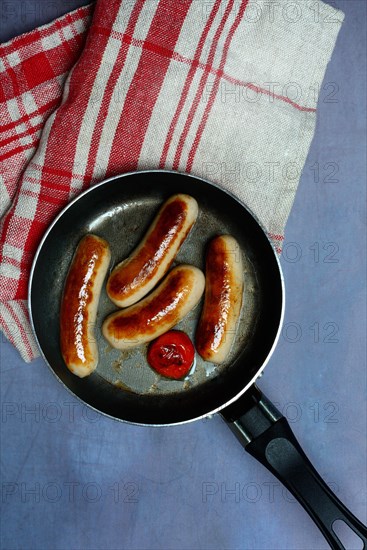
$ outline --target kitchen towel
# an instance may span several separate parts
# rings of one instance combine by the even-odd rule
[[[142,169],[164,168],[190,173],[213,181],[231,191],[249,206],[264,225],[280,253],[284,230],[315,128],[317,103],[327,64],[331,56],[344,16],[341,12],[318,0],[276,0],[98,0],[96,4],[80,8],[49,24],[0,46],[0,112],[1,116],[0,157],[1,222],[0,227],[0,323],[2,331],[28,362],[38,355],[27,312],[27,285],[32,259],[43,234],[56,215],[71,198],[95,183],[115,174]]]

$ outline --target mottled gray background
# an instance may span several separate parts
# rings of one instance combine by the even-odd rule
[[[2,486],[1,549],[173,549],[204,549],[315,550],[329,547],[303,510],[267,471],[246,454],[219,417],[179,427],[154,429],[125,425],[103,417],[83,406],[61,387],[40,358],[31,365],[24,364],[10,344],[2,339],[0,351],[2,412],[1,426]],[[366,430],[365,295],[366,101],[366,4],[364,0],[336,0],[333,4],[347,14],[321,91],[316,134],[305,166],[295,204],[287,226],[285,246],[282,259],[287,291],[287,304],[284,331],[274,355],[259,384],[285,413],[311,460],[336,493],[357,516],[366,522]],[[83,3],[77,0],[33,1],[0,1],[1,42],[31,29]]]

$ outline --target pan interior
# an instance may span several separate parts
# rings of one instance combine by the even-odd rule
[[[279,270],[271,247],[260,227],[250,214],[230,195],[202,180],[181,174],[169,172],[140,172],[111,180],[90,190],[65,210],[48,234],[40,250],[34,270],[31,286],[31,308],[34,326],[40,346],[47,361],[59,378],[78,396],[99,410],[118,418],[145,423],[173,423],[188,420],[214,410],[233,397],[251,380],[263,363],[273,343],[280,320],[281,288]],[[231,234],[240,242],[245,279],[243,303],[238,331],[230,354],[226,362],[219,366],[203,361],[198,354],[193,368],[185,379],[177,381],[167,379],[154,372],[146,362],[147,345],[124,351],[112,349],[101,335],[101,324],[107,315],[118,309],[108,298],[103,287],[99,305],[95,333],[99,350],[99,361],[97,369],[90,377],[81,380],[71,374],[63,363],[59,346],[59,311],[65,279],[77,244],[86,233],[94,233],[104,238],[110,243],[112,254],[111,267],[128,256],[141,240],[163,201],[176,192],[189,193],[199,202],[199,217],[173,264],[188,263],[204,270],[206,245],[214,235]],[[176,328],[183,330],[194,340],[195,330],[202,306],[202,301]],[[259,331],[268,330],[261,339],[262,347],[258,348]],[[264,327],[265,309],[269,315]],[[275,288],[269,294],[269,285]]]
[[[163,395],[189,389],[206,381],[228,367],[244,346],[256,322],[256,295],[258,291],[255,271],[246,254],[243,251],[245,286],[242,313],[235,344],[227,361],[219,366],[206,362],[197,354],[195,363],[188,376],[181,380],[171,380],[159,375],[149,367],[146,360],[148,344],[124,351],[114,349],[107,344],[102,336],[101,327],[103,321],[108,314],[118,310],[110,301],[104,287],[101,296],[97,321],[96,334],[98,338],[100,356],[97,373],[109,382],[127,390],[141,394],[152,393]],[[162,204],[161,197],[152,197],[145,201],[131,199],[126,201],[123,208],[117,212],[112,208],[98,216],[89,225],[88,230],[107,239],[113,252],[111,267],[128,256],[143,237],[154,216]],[[204,270],[204,261],[206,245],[214,235],[230,233],[231,228],[227,221],[213,216],[208,205],[202,205],[197,221],[175,260],[174,265],[188,263],[196,266]],[[186,332],[194,342],[196,325],[201,311],[202,302],[175,327]]]

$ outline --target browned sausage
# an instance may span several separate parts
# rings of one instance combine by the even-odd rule
[[[119,307],[127,307],[142,299],[166,274],[186,237],[196,220],[198,213],[198,206],[195,199],[187,195],[178,194],[173,196],[164,203],[142,241],[129,257],[117,265],[113,270],[107,282],[107,293],[110,299]]]
[[[60,321],[60,343],[63,359],[71,372],[82,378],[94,371],[98,362],[98,350],[94,333],[94,328],[101,289],[110,261],[111,254],[108,243],[98,236],[88,234],[80,241],[73,258],[66,280],[61,304]]]
[[[188,265],[179,265],[170,272],[156,290],[137,304],[112,314],[105,319],[102,328],[103,334],[110,345],[118,349],[128,349],[152,340],[169,330],[181,320],[199,301],[204,291],[205,279],[203,274],[198,268]]]
[[[207,251],[206,262],[206,289],[203,309],[196,332],[196,349],[203,359],[215,363],[221,363],[226,359],[230,351],[237,330],[242,302],[243,288],[243,268],[240,248],[236,240],[229,235],[215,237],[210,243]]]

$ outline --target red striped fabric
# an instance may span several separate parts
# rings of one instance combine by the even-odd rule
[[[181,134],[174,158],[173,167],[174,171],[178,169],[183,148],[196,111],[203,94],[204,88],[208,78],[208,72],[203,72],[198,89],[197,89],[193,103],[191,106],[184,128]],[[218,43],[222,32],[234,4],[234,0],[229,0],[223,15],[216,30],[210,49],[207,62],[208,66],[212,66]]]
[[[160,47],[164,46],[167,50],[173,50],[191,2],[173,2],[169,0],[161,0],[158,5],[145,40],[152,45],[152,49],[144,49],[125,100],[124,106],[114,138],[108,166],[108,173],[113,174],[121,169],[121,163],[128,170],[135,170],[137,166],[141,148],[150,118],[170,61],[170,57],[160,56]],[[162,21],[172,21],[167,27],[167,31],[162,37]],[[148,94],[146,86],[142,86],[143,82],[152,84]]]
[[[170,0],[123,2],[119,0],[98,0],[94,12],[91,6],[78,9],[45,26],[0,46],[0,245],[0,328],[28,362],[38,354],[29,323],[26,302],[29,271],[35,251],[47,227],[61,209],[73,196],[94,183],[117,173],[143,168],[167,168],[185,171],[210,179],[234,192],[253,209],[267,229],[277,251],[281,253],[284,229],[313,133],[317,96],[306,91],[312,79],[322,80],[342,19],[337,11],[337,27],[313,25],[311,10],[298,25],[287,30],[283,20],[267,21],[265,10],[257,22],[245,17],[249,5],[257,0],[215,0],[200,2]],[[287,86],[298,74],[302,80],[302,94],[297,98],[286,95]],[[299,168],[299,174],[291,180],[286,178],[289,160]],[[281,85],[279,90],[267,87],[274,70]],[[244,101],[248,89],[256,95],[256,101]],[[236,96],[233,102],[227,99],[225,86],[232,86],[230,93]],[[316,42],[322,45],[309,56],[309,45]],[[267,172],[267,164],[273,164],[272,172]]]
[[[209,17],[205,25],[193,58],[178,104],[171,122],[167,136],[164,145],[160,161],[159,167],[163,169],[165,166],[168,150],[172,140],[173,134],[185,103],[187,99],[190,87],[201,57],[205,42],[207,38],[210,29],[217,14],[221,4],[220,0],[217,0],[214,4]]]
[[[186,172],[191,172],[196,151],[202,135],[212,107],[217,94],[221,76],[224,68],[231,40],[242,18],[248,3],[248,0],[243,0],[239,7],[238,12],[235,17],[234,21],[230,28],[225,40],[222,55],[220,60],[219,69],[215,79],[213,88],[211,91],[209,100],[207,104],[201,120],[200,121],[195,137],[190,149],[186,166]],[[232,8],[232,6],[228,5]]]
[[[91,181],[96,162],[96,155],[102,134],[104,122],[113,97],[113,93],[120,74],[125,62],[129,48],[129,44],[123,43],[121,48],[119,49],[110,79],[109,86],[105,88],[94,129],[91,147],[89,151],[85,177],[86,181]],[[127,25],[126,32],[128,35],[133,34],[140,14],[143,6],[143,2],[136,2],[132,11]]]

